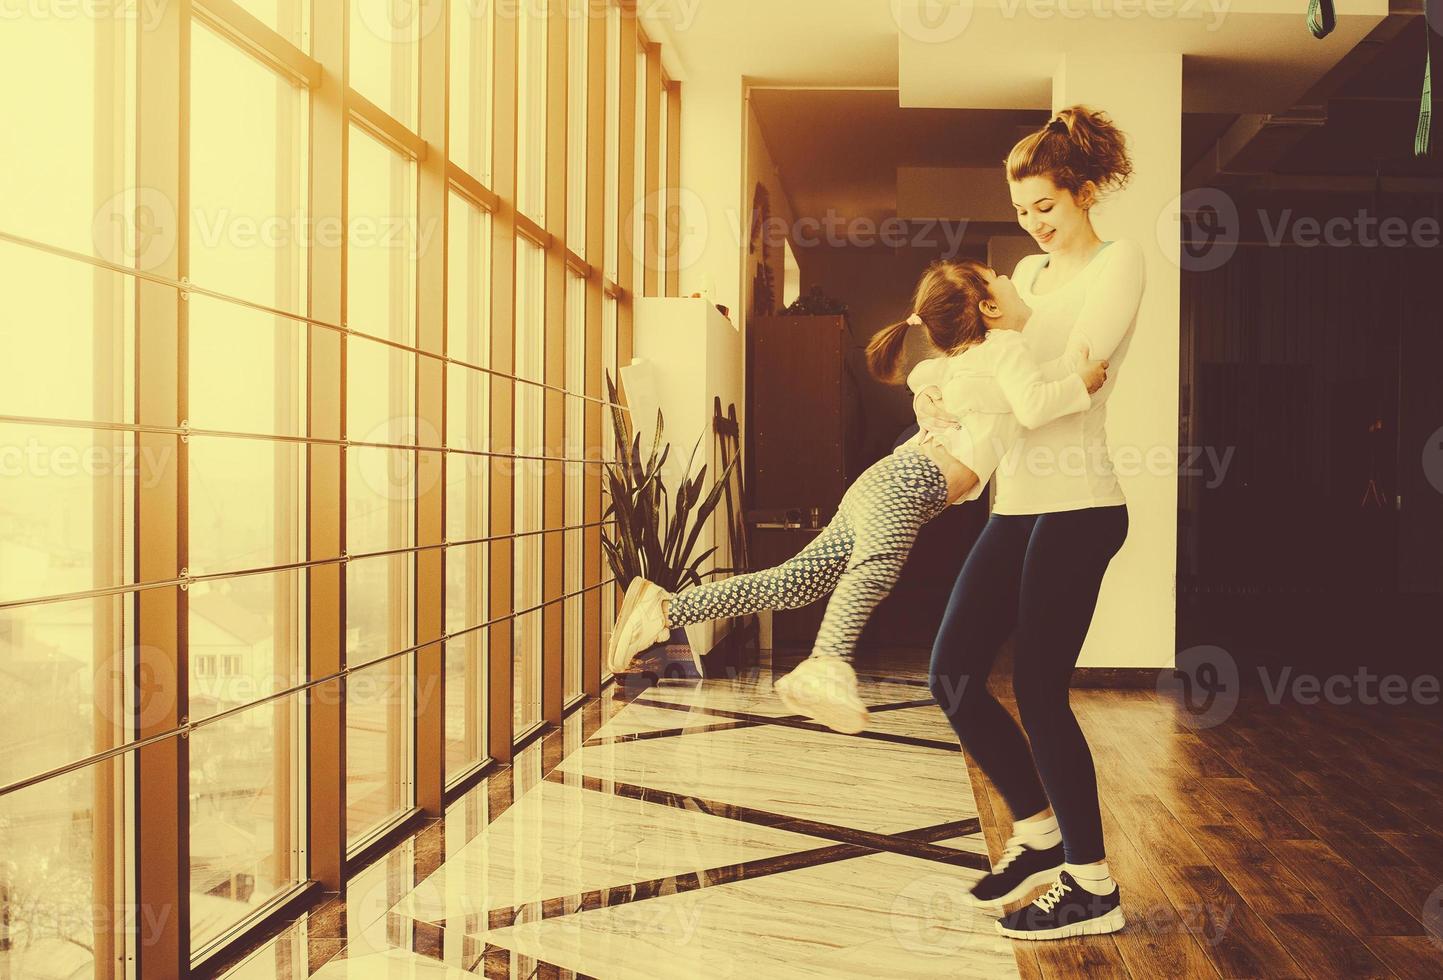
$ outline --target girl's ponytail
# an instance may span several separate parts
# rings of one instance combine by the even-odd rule
[[[873,376],[884,382],[892,384],[900,383],[905,379],[900,377],[900,365],[910,323],[905,321],[889,325],[878,332],[868,343],[865,353],[868,368]]]

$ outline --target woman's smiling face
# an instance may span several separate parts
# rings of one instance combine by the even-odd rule
[[[1048,253],[1062,249],[1077,236],[1085,234],[1089,223],[1088,214],[1073,193],[1056,186],[1048,176],[1028,176],[1009,184],[1012,202],[1016,212],[1019,225]]]

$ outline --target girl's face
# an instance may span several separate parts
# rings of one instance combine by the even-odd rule
[[[988,322],[989,329],[1022,330],[1033,311],[1025,302],[1008,276],[1000,275],[988,267],[983,273],[988,288],[989,300],[984,302],[982,311]]]
[[[1083,205],[1090,201],[1091,195],[1087,187],[1078,195],[1058,187],[1046,176],[1031,176],[1009,183],[1011,198],[1019,224],[1038,244],[1044,252],[1067,251],[1071,244],[1086,241],[1089,235],[1090,219]]]

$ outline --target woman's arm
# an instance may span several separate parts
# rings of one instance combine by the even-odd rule
[[[1068,349],[1075,349],[1078,344],[1086,343],[1091,357],[1101,360],[1109,360],[1124,339],[1136,316],[1145,283],[1145,263],[1141,247],[1134,240],[1120,239],[1106,247],[1111,254],[1103,258],[1104,264],[1095,282],[1090,285],[1068,340]]]

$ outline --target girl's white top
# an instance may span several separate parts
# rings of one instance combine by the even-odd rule
[[[1023,334],[1037,359],[1045,361],[1086,345],[1090,358],[1110,361],[1107,380],[1085,411],[1040,424],[1024,432],[999,463],[993,514],[1040,514],[1122,504],[1126,501],[1113,469],[1105,432],[1107,402],[1123,365],[1134,329],[1145,281],[1145,265],[1141,245],[1128,239],[1105,243],[1084,269],[1059,287],[1039,295],[1031,289],[1048,256],[1038,254],[1025,257],[1018,264],[1012,280],[1033,313]]]
[[[1092,402],[1085,383],[1075,370],[1079,360],[1072,350],[1044,365],[1037,364],[1021,332],[993,329],[983,342],[955,355],[927,359],[914,366],[908,377],[921,432],[893,451],[917,446],[927,440],[934,441],[977,474],[978,484],[954,504],[978,498],[1002,457],[1020,439],[1025,427],[1038,427],[1070,414],[1085,411]],[[941,421],[930,416],[923,393],[927,388],[937,388],[944,411],[956,421]]]

